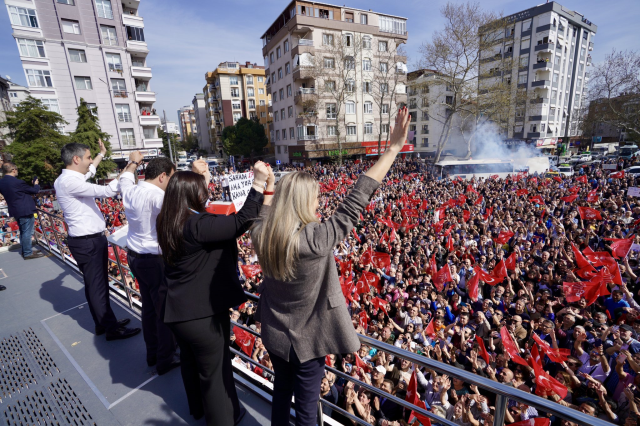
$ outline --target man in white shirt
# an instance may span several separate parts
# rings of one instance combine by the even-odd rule
[[[176,354],[177,344],[172,332],[164,322],[164,305],[167,289],[164,273],[164,264],[157,238],[156,219],[162,207],[165,191],[171,177],[175,171],[175,165],[167,157],[161,157],[150,160],[145,171],[145,180],[136,184],[133,176],[124,172],[120,178],[120,187],[128,223],[127,247],[128,251],[128,264],[138,283],[142,301],[142,329],[147,351],[147,364],[150,366],[157,365],[157,371],[160,376],[181,364]]]
[[[65,220],[68,226],[68,246],[83,276],[85,287],[85,294],[95,325],[95,335],[106,334],[107,341],[128,338],[140,333],[140,328],[126,328],[129,318],[118,321],[110,305],[108,286],[108,246],[105,234],[106,227],[104,217],[95,202],[95,198],[114,197],[119,191],[117,178],[105,187],[86,182],[92,164],[96,169],[107,150],[100,140],[101,150],[95,160],[91,160],[91,154],[88,146],[76,143],[71,143],[64,146],[61,151],[62,160],[66,166],[54,184],[58,201],[63,211]],[[131,163],[127,165],[123,173],[133,173],[143,156],[138,152],[133,152],[130,157]]]
[[[229,186],[229,177],[225,171],[223,171],[220,179],[221,181],[221,185],[223,194],[223,198],[226,202],[227,198],[227,194],[229,198],[229,201],[232,201]]]

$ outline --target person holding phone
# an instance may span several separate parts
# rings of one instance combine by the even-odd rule
[[[390,146],[374,165],[361,175],[351,192],[328,220],[320,224],[317,217],[319,187],[317,181],[307,172],[291,172],[278,181],[272,206],[265,209],[251,229],[251,235],[265,278],[258,291],[261,295],[255,317],[262,322],[262,339],[271,356],[275,374],[271,421],[274,426],[288,425],[289,421],[292,395],[296,397],[296,426],[315,425],[321,380],[324,374],[324,357],[332,353],[353,353],[361,347],[345,304],[333,255],[333,248],[350,233],[358,222],[360,215],[387,173],[407,138],[410,116],[407,108],[403,107],[397,114],[395,127],[391,133]]]

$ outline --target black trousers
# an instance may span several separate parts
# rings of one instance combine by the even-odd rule
[[[233,426],[235,419],[239,418],[240,412],[240,405],[237,395],[233,376],[229,346],[230,342],[230,319],[228,313],[189,321],[168,324],[177,339],[180,349],[181,371],[191,415],[198,418],[204,413],[208,426]]]
[[[68,238],[68,246],[80,270],[83,274],[83,278],[85,285],[85,294],[95,325],[103,327],[108,332],[117,329],[117,320],[113,311],[110,305],[108,286],[108,246],[106,237],[102,234],[92,238]]]
[[[319,400],[321,380],[324,376],[325,357],[317,358],[301,363],[291,345],[288,362],[274,354],[270,354],[275,376],[272,405],[271,426],[288,426],[293,395],[295,395],[296,426],[315,426],[317,422],[317,405]]]
[[[175,360],[177,343],[170,328],[164,322],[164,307],[167,291],[167,286],[164,274],[164,261],[160,256],[144,255],[133,255],[129,254],[127,258],[129,266],[139,285],[142,305],[142,328],[147,351],[147,358],[157,358],[157,369],[161,370],[168,367]]]

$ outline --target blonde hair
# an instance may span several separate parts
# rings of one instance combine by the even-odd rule
[[[292,281],[295,277],[295,267],[298,259],[300,234],[308,223],[319,222],[314,210],[315,201],[318,196],[318,184],[312,176],[305,172],[294,172],[286,175],[278,181],[270,209],[255,221],[250,231],[253,245],[257,253],[262,270],[265,275],[282,281]]]

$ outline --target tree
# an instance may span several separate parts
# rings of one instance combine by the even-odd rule
[[[191,152],[198,149],[199,148],[198,141],[194,134],[192,133],[188,133],[183,139],[180,143],[182,150],[189,152]]]
[[[174,161],[176,157],[178,151],[180,151],[180,144],[177,139],[177,135],[175,134],[165,132],[162,128],[158,128],[158,136],[162,139],[163,143],[163,147],[161,149],[161,153],[172,161]],[[170,144],[172,150],[171,154],[169,148]],[[174,158],[171,157],[172,153]]]
[[[30,96],[15,107],[15,111],[6,112],[6,121],[0,123],[0,127],[8,128],[9,136],[13,139],[13,143],[4,148],[5,152],[13,155],[13,162],[18,166],[20,174],[28,180],[37,175],[41,183],[53,183],[64,166],[61,159],[60,150],[69,141],[68,137],[60,133],[59,128],[67,123],[60,114],[47,109],[40,100]]]
[[[89,146],[92,158],[100,152],[99,140],[101,138],[107,150],[105,157],[98,166],[95,178],[100,179],[106,178],[117,166],[114,162],[109,159],[111,152],[111,146],[109,141],[110,135],[101,130],[97,112],[97,108],[91,110],[85,100],[81,98],[80,103],[76,110],[78,117],[76,130],[70,134],[70,142],[83,144]]]
[[[222,136],[222,143],[224,151],[227,155],[241,156],[248,157],[252,160],[254,155],[262,153],[263,149],[268,143],[268,139],[263,126],[257,117],[249,119],[243,117],[238,120],[234,126],[228,126],[223,129]]]
[[[625,129],[631,139],[637,140],[640,136],[640,53],[633,51],[617,51],[613,49],[611,53],[606,56],[603,62],[594,67],[589,85],[589,95],[591,102],[595,102],[595,106],[589,110],[588,119],[594,122],[601,122],[617,128]]]

